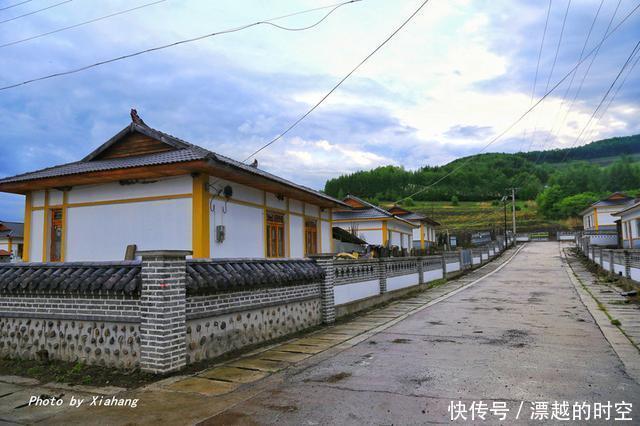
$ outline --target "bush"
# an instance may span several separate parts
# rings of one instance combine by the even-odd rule
[[[451,197],[451,204],[454,206],[458,206],[459,204],[459,198],[455,195]]]
[[[411,207],[415,205],[415,204],[412,198],[410,197],[408,198],[407,198],[402,201],[402,205],[409,207]]]

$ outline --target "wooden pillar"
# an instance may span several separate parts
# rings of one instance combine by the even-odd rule
[[[210,258],[210,229],[209,194],[207,189],[208,179],[208,175],[204,174],[198,174],[193,177],[192,210],[192,240],[193,258]]]

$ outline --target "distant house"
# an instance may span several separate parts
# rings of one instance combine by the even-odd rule
[[[401,218],[409,221],[420,227],[412,231],[412,247],[424,249],[437,245],[436,228],[441,224],[423,214],[413,212],[396,205],[389,209],[388,210],[389,212]]]
[[[332,251],[332,212],[334,208],[349,208],[346,204],[327,195],[266,172],[253,165],[245,164],[149,127],[131,110],[132,122],[105,143],[79,161],[19,175],[0,179],[0,191],[26,195],[23,261],[83,261],[123,259],[128,246],[135,245],[138,250],[192,250],[194,258],[272,258],[303,257],[310,254]]]
[[[0,221],[0,256],[7,258],[13,257],[14,260],[21,260],[23,255],[23,223],[4,221]]]
[[[640,248],[640,200],[637,200],[620,211],[615,213],[614,215],[620,218],[622,248]]]
[[[616,231],[616,223],[617,218],[613,215],[623,208],[633,203],[634,198],[619,192],[615,192],[606,198],[595,202],[581,213],[583,220],[583,227],[584,231]]]
[[[374,246],[397,247],[401,249],[411,249],[413,238],[413,230],[418,229],[420,225],[396,215],[380,207],[352,195],[348,195],[343,201],[349,208],[333,210],[333,224],[355,235],[369,244]]]

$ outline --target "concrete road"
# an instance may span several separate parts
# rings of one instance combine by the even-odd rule
[[[532,419],[532,401],[549,402],[548,408],[537,411],[552,416],[552,402],[568,401],[570,418],[574,402],[605,403],[631,402],[633,423],[640,423],[640,385],[627,375],[622,364],[581,302],[562,265],[558,243],[529,243],[511,262],[494,275],[448,299],[415,314],[380,333],[309,368],[286,373],[282,381],[204,422],[210,424],[397,424],[450,423],[450,402],[463,401],[459,409],[471,423],[470,403],[482,401],[487,404],[486,424],[500,423],[500,417],[490,412],[495,403],[505,403],[509,411],[503,423],[538,422]],[[612,405],[611,419],[619,415]],[[474,423],[483,423],[476,416]]]

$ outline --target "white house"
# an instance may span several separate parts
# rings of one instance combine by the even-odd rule
[[[13,258],[13,260],[19,260],[22,258],[23,250],[23,224],[18,222],[0,221],[0,255],[4,256],[8,258]]]
[[[23,261],[78,261],[123,259],[128,245],[134,245],[140,250],[177,249],[193,251],[193,258],[276,257],[303,257],[309,254],[332,251],[332,209],[349,207],[336,199],[245,164],[215,153],[149,127],[132,111],[132,123],[80,161],[0,179],[0,191],[25,195],[24,249]]]
[[[621,236],[623,248],[640,248],[640,201],[636,200],[635,202],[624,209],[614,214],[615,216],[620,217],[620,221],[622,234]]]
[[[613,215],[623,208],[633,203],[634,198],[619,192],[615,192],[608,197],[594,203],[585,210],[581,212],[583,219],[583,229],[586,231],[616,231],[616,222],[617,218]]]
[[[401,218],[410,221],[419,227],[413,230],[412,237],[413,247],[423,249],[437,245],[436,229],[440,224],[425,215],[408,210],[396,205],[389,209],[388,210],[389,212]]]
[[[371,245],[391,247],[395,246],[402,249],[411,249],[414,229],[419,229],[419,225],[395,215],[388,211],[352,195],[348,195],[343,201],[349,208],[333,210],[333,224],[351,233]]]

